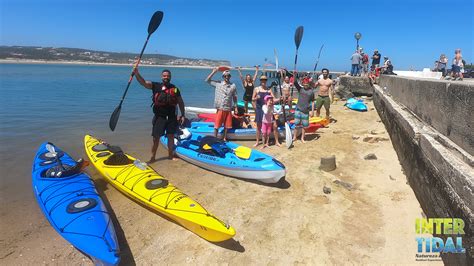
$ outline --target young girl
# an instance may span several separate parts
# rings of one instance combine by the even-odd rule
[[[273,125],[273,118],[274,104],[272,95],[268,95],[264,97],[265,106],[264,104],[262,108],[263,112],[262,125],[262,132],[264,141],[264,145],[262,149],[269,146],[269,140]]]

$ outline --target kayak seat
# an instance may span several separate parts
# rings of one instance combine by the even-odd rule
[[[104,161],[104,164],[109,165],[123,165],[132,164],[133,162],[133,160],[129,159],[128,156],[123,153],[122,149],[118,146],[109,146],[108,149],[112,154],[109,158]]]
[[[51,178],[60,178],[69,177],[80,173],[85,163],[85,162],[81,157],[76,163],[75,165],[61,165],[63,166],[57,165],[52,167],[48,169],[42,173],[42,177]]]
[[[198,143],[199,148],[199,152],[219,157],[224,158],[227,153],[232,151],[222,140],[212,136],[205,136],[199,139],[198,138],[199,144]]]

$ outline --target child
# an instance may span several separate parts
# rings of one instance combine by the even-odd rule
[[[264,145],[262,149],[269,146],[269,138],[272,130],[273,124],[273,117],[274,105],[273,98],[271,95],[267,95],[263,98],[265,103],[263,107],[262,105],[263,114],[264,113],[262,121],[262,132],[264,141]]]

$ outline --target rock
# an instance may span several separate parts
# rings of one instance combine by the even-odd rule
[[[385,133],[386,132],[382,130],[380,131],[376,130],[372,130],[369,132],[373,135],[380,135]]]
[[[320,165],[320,169],[324,171],[331,171],[336,169],[336,159],[334,154],[333,156],[327,157],[322,157],[321,160]]]
[[[329,187],[324,186],[323,188],[323,192],[326,194],[330,194],[331,192],[331,188]]]
[[[373,107],[370,108],[371,112],[372,111],[376,109]]]
[[[333,134],[339,134],[344,132],[341,130],[335,130],[334,129]]]
[[[366,135],[363,139],[364,142],[373,143],[381,141],[387,141],[390,139],[383,137],[367,136]]]
[[[334,180],[336,181],[332,182],[343,187],[350,191],[353,189],[353,185],[349,183],[339,180]]]
[[[363,158],[366,160],[377,160],[377,156],[373,153],[371,153],[367,155]]]
[[[397,179],[393,178],[390,174],[389,176],[390,180],[396,181],[395,180]]]
[[[375,122],[381,123],[382,121],[380,119]]]
[[[352,139],[355,140],[361,139],[360,138],[360,136],[356,135],[352,135]]]

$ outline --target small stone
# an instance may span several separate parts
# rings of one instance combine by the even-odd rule
[[[380,119],[375,122],[381,123],[382,121]]]
[[[377,160],[377,156],[373,153],[371,153],[367,155],[363,158],[366,160]]]
[[[330,194],[331,192],[331,188],[329,187],[324,186],[323,188],[323,192],[326,194]]]
[[[371,107],[370,110],[375,110],[375,108],[373,107]]]
[[[351,189],[352,191],[353,186],[352,184],[339,180],[335,180],[333,183],[343,186],[345,188],[350,191]]]
[[[392,181],[397,180],[390,175],[389,176],[390,180],[394,180]]]
[[[356,135],[352,135],[352,139],[355,140],[361,139],[360,138],[360,136]]]
[[[378,135],[386,133],[385,132],[385,131],[371,130],[370,134],[371,133],[373,135]]]
[[[339,134],[343,132],[340,130],[334,130],[333,133],[335,134]]]

